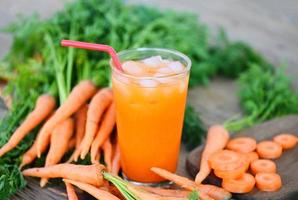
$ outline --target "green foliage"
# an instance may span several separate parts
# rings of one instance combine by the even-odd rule
[[[199,200],[199,192],[197,190],[193,190],[188,196],[188,198],[187,196],[188,200]]]
[[[199,117],[198,113],[194,110],[194,108],[188,105],[186,108],[185,113],[185,117],[184,121],[183,130],[182,140],[186,146],[188,150],[190,150],[201,144],[202,141],[206,133],[206,129],[203,123]]]
[[[293,91],[291,84],[292,84],[291,80],[285,75],[283,68],[279,68],[274,71],[266,70],[262,69],[259,65],[253,64],[248,71],[240,75],[239,84],[239,96],[242,109],[244,113],[244,117],[241,119],[229,122],[225,125],[229,130],[234,131],[238,131],[242,129],[267,120],[284,115],[289,114],[293,114],[298,113],[298,92]]]

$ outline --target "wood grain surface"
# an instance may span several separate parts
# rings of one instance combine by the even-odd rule
[[[290,150],[285,151],[279,159],[275,160],[277,166],[277,170],[281,177],[282,178],[283,186],[279,191],[275,192],[262,192],[256,189],[249,193],[241,195],[234,195],[234,197],[240,200],[298,200],[298,147]],[[272,139],[276,135],[282,133],[290,133],[294,134],[298,136],[298,114],[279,118],[264,123],[234,135],[234,137],[243,136],[243,135],[253,137],[260,141],[267,139]],[[189,154],[187,158],[186,165],[188,171],[193,178],[199,170],[199,162],[201,154],[203,147],[203,145],[194,150]],[[211,174],[205,182],[217,185],[221,185],[221,180],[217,178],[214,174]]]

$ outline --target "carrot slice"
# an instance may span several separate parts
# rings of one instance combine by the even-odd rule
[[[257,144],[257,152],[261,158],[270,159],[276,159],[280,157],[282,153],[282,146],[272,141],[263,141]]]
[[[214,174],[218,177],[224,179],[236,179],[242,176],[247,170],[249,166],[249,162],[247,161],[246,163],[237,168],[233,170],[224,171],[220,170],[214,170]]]
[[[276,136],[273,138],[274,142],[275,142],[281,145],[283,149],[290,149],[296,146],[297,142],[298,142],[298,138],[294,135],[290,134],[288,134],[284,133],[286,134],[281,134]]]
[[[243,153],[248,153],[254,151],[256,148],[257,144],[255,139],[248,137],[237,137],[239,138],[232,139],[229,141],[226,147],[227,149]]]
[[[245,156],[243,154],[229,150],[223,150],[214,154],[210,157],[209,161],[211,168],[215,170],[228,171],[236,169],[240,167],[243,163],[243,162],[247,162],[247,160]]]
[[[259,155],[255,152],[248,152],[250,153],[246,153],[246,155],[248,159],[249,163],[251,163],[255,160],[259,159]]]
[[[233,193],[247,193],[251,191],[254,187],[255,183],[255,179],[251,174],[247,173],[245,173],[240,177],[236,179],[223,179],[222,183],[222,187],[226,190]]]
[[[250,166],[251,170],[254,175],[258,173],[276,173],[276,165],[273,161],[264,159],[260,159],[253,161]]]
[[[255,175],[256,184],[257,188],[262,191],[268,191],[268,192],[272,191],[276,191],[280,189],[282,185],[282,183],[281,179],[279,175],[275,173],[259,173]]]

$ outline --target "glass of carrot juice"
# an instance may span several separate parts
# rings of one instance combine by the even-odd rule
[[[112,85],[116,106],[116,117],[118,136],[120,146],[121,158],[121,163],[123,174],[128,180],[141,183],[157,183],[165,180],[150,171],[150,167],[158,167],[166,169],[172,172],[176,171],[179,153],[184,115],[191,62],[189,58],[180,52],[173,50],[153,48],[138,48],[140,49],[126,50],[119,53],[118,54],[122,64],[123,71],[118,70],[111,61],[112,71]]]

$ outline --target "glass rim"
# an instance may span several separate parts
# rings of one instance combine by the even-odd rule
[[[120,75],[131,79],[144,80],[144,79],[169,78],[179,77],[183,75],[188,73],[190,70],[192,62],[191,61],[189,57],[182,53],[178,51],[173,49],[163,48],[156,48],[144,47],[140,48],[135,48],[131,49],[123,50],[117,53],[120,59],[121,56],[136,52],[154,51],[159,52],[157,51],[161,52],[171,54],[179,57],[183,59],[187,65],[185,66],[185,70],[182,71],[182,72],[175,74],[169,74],[154,76],[136,76],[124,73],[115,67],[113,63],[112,59],[110,59],[110,64],[113,72],[115,72]]]

